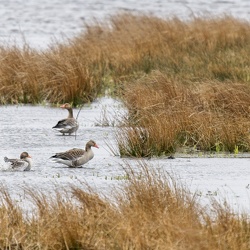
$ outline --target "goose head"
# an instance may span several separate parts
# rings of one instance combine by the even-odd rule
[[[22,152],[20,156],[20,159],[24,160],[28,158],[32,158],[31,157],[27,152]]]
[[[95,141],[91,140],[87,142],[86,145],[86,152],[88,148],[89,150],[92,146],[93,147],[99,148],[99,147],[96,143]]]
[[[68,103],[66,103],[62,105],[61,104],[60,108],[68,110],[68,118],[73,118],[73,111],[72,106]]]
[[[66,103],[62,105],[59,107],[61,108],[69,110],[72,109],[72,106],[68,103]]]

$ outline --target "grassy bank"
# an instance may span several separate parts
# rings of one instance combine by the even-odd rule
[[[246,214],[235,214],[225,202],[223,206],[211,198],[210,210],[205,209],[199,202],[199,197],[191,193],[187,188],[180,185],[170,176],[154,171],[152,167],[140,162],[137,168],[139,170],[137,175],[129,166],[126,166],[128,179],[119,192],[115,190],[115,204],[111,203],[107,198],[102,198],[94,192],[85,192],[82,188],[76,187],[56,193],[56,196],[49,196],[44,193],[27,189],[25,197],[34,203],[34,215],[27,217],[11,197],[6,189],[2,188],[0,192],[1,197],[0,210],[1,224],[0,249],[137,249],[242,249],[249,249],[250,226],[249,219]]]

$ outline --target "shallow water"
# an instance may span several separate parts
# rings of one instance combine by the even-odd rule
[[[159,0],[155,1],[143,0],[106,0],[102,1],[96,0],[76,0],[72,1],[62,0],[49,0],[38,1],[28,0],[24,1],[16,0],[0,0],[0,42],[10,44],[15,40],[19,44],[24,39],[33,47],[46,48],[49,44],[53,43],[53,39],[63,40],[63,38],[71,38],[82,31],[84,22],[92,22],[94,18],[98,20],[104,20],[110,16],[121,12],[144,13],[149,13],[164,18],[170,18],[174,16],[184,19],[194,16],[205,15],[223,15],[225,14],[249,20],[250,15],[250,1],[246,0],[212,0],[208,1],[198,0],[173,0],[169,1]]]
[[[67,111],[58,108],[46,106],[29,106],[25,105],[1,106],[0,111],[1,115],[0,120],[1,125],[0,130],[0,166],[0,182],[9,189],[11,195],[22,205],[28,204],[24,189],[27,185],[33,189],[40,190],[50,193],[55,189],[59,190],[64,187],[68,187],[69,183],[82,186],[82,182],[88,185],[101,194],[111,197],[111,193],[124,182],[125,171],[127,163],[139,171],[138,160],[130,159],[123,159],[118,156],[114,156],[107,144],[117,148],[114,138],[116,126],[98,126],[107,118],[112,125],[116,117],[126,114],[120,102],[109,98],[102,98],[89,105],[85,105],[82,109],[78,118],[80,125],[77,136],[63,136],[51,129],[59,120],[66,117]],[[179,182],[183,183],[193,192],[197,191],[201,198],[205,205],[211,196],[218,199],[227,198],[234,209],[241,207],[250,209],[249,195],[250,175],[249,167],[250,163],[250,158],[185,158],[177,157],[173,160],[162,158],[144,160],[149,166],[163,173],[168,173]],[[95,154],[94,158],[81,168],[77,169],[69,169],[63,165],[50,162],[49,157],[55,153],[77,147],[83,148],[89,139],[93,139],[99,145],[100,149],[92,148]],[[3,156],[18,157],[22,151],[28,151],[33,159],[33,169],[29,172],[11,171],[3,160]],[[77,115],[79,110],[75,109],[73,114]]]
[[[63,136],[51,128],[61,119],[67,117],[67,111],[59,108],[53,108],[48,106],[10,105],[0,107],[0,111],[1,115],[0,120],[1,125],[0,130],[1,137],[0,138],[0,163],[1,167],[0,176],[0,183],[4,183],[16,200],[24,201],[24,192],[22,188],[28,185],[35,189],[49,192],[55,189],[70,184],[80,184],[80,182],[89,182],[94,189],[97,181],[97,188],[105,189],[105,186],[109,186],[105,178],[109,177],[118,176],[122,169],[116,162],[119,162],[119,157],[113,157],[106,144],[113,139],[113,135],[114,127],[103,127],[97,126],[103,119],[104,109],[109,113],[108,117],[117,113],[121,114],[120,109],[121,104],[111,99],[103,98],[93,103],[82,108],[79,114],[78,119],[80,126],[76,136]],[[92,161],[86,164],[86,168],[74,169],[70,169],[63,165],[54,163],[48,159],[57,152],[65,151],[74,147],[85,148],[86,142],[91,139],[95,140],[100,148],[98,149],[94,148],[95,157]],[[12,171],[7,163],[4,162],[3,157],[18,158],[22,151],[26,151],[32,156],[33,164],[32,170],[28,172]],[[76,117],[79,110],[75,109],[74,113]],[[101,185],[103,181],[106,185]]]

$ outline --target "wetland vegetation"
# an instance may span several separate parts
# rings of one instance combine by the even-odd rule
[[[123,14],[111,17],[106,23],[95,23],[91,25],[86,24],[85,32],[63,44],[57,43],[51,45],[49,49],[42,51],[33,50],[27,44],[22,48],[15,47],[0,47],[1,66],[0,71],[0,100],[1,104],[12,103],[41,103],[45,101],[51,103],[69,102],[76,106],[94,99],[109,89],[114,96],[122,99],[129,111],[129,117],[125,122],[126,126],[118,136],[119,154],[133,156],[147,156],[167,154],[174,152],[180,147],[185,146],[208,151],[249,151],[250,147],[249,140],[250,75],[249,71],[250,65],[248,56],[250,49],[250,23],[227,16],[215,18],[195,18],[189,21],[182,21],[177,18],[166,20],[151,16]]]
[[[48,195],[41,191],[29,189],[25,190],[26,196],[34,205],[34,212],[28,215],[24,214],[22,208],[10,196],[7,189],[2,187],[0,191],[1,200],[0,205],[1,228],[0,239],[0,249],[105,249],[198,249],[243,249],[249,249],[250,245],[249,239],[250,231],[248,213],[236,214],[225,201],[223,205],[211,197],[211,201],[208,207],[200,206],[199,194],[191,194],[187,188],[166,174],[153,170],[147,163],[140,162],[137,173],[127,165],[127,181],[120,186],[114,193],[114,198],[104,197],[90,190],[86,193],[86,183],[81,187],[72,186],[56,192],[55,195]]]
[[[76,106],[86,102],[90,102],[107,90],[115,97],[121,99],[128,110],[128,116],[122,120],[116,136],[119,153],[122,156],[147,157],[171,154],[186,146],[195,150],[221,152],[250,152],[249,128],[250,94],[250,23],[227,16],[215,18],[203,17],[185,21],[176,18],[165,20],[153,16],[122,14],[110,18],[106,23],[86,24],[85,31],[77,37],[62,44],[57,42],[44,51],[40,51],[30,48],[28,44],[21,48],[17,46],[1,46],[0,51],[1,64],[0,71],[0,104],[13,104],[22,103],[39,104],[46,102],[53,104],[69,102]],[[0,249],[167,249],[209,249],[250,249],[250,227],[248,214],[236,214],[226,205],[222,206],[212,199],[210,212],[201,206],[196,195],[192,195],[187,189],[177,184],[171,177],[157,174],[147,164],[140,164],[140,178],[132,171],[128,173],[126,184],[113,203],[97,194],[73,187],[51,198],[40,192],[26,190],[35,205],[36,214],[26,217],[5,188],[0,191],[2,197],[0,209],[1,224]]]

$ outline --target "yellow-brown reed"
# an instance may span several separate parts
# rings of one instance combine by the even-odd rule
[[[125,167],[128,177],[127,181],[121,185],[112,200],[92,191],[86,191],[86,186],[80,187],[72,186],[50,196],[43,192],[26,187],[26,199],[34,203],[34,213],[26,214],[17,202],[11,197],[9,191],[3,186],[0,191],[1,198],[0,205],[1,228],[0,237],[0,249],[106,249],[177,249],[198,249],[219,249],[249,249],[250,225],[247,213],[233,211],[225,200],[224,205],[211,198],[209,210],[200,204],[199,196],[190,192],[187,187],[180,184],[172,177],[165,173],[156,171],[153,166],[149,166],[144,162],[139,162],[136,170],[131,168],[128,163]]]
[[[211,81],[191,83],[187,85],[169,79],[168,76],[158,72],[154,72],[150,76],[143,78],[132,84],[126,84],[123,99],[129,111],[129,119],[125,120],[125,125],[119,129],[116,137],[121,155],[138,156],[149,156],[173,153],[184,147],[188,147],[198,149],[205,151],[218,151],[222,152],[249,151],[250,147],[249,133],[250,123],[249,115],[250,107],[250,85],[244,83]]]
[[[1,46],[0,51],[1,66],[0,71],[0,103],[40,103],[44,101],[55,103],[68,101],[76,105],[96,98],[106,85],[121,86],[154,70],[159,70],[166,73],[170,79],[180,79],[184,83],[200,81],[205,79],[222,81],[227,80],[245,82],[250,82],[248,54],[250,49],[249,43],[250,39],[250,26],[248,22],[235,19],[229,16],[211,18],[207,17],[194,18],[188,21],[182,21],[177,18],[167,19],[162,19],[152,16],[124,14],[118,14],[101,23],[96,22],[84,25],[82,34],[63,43],[56,42],[43,51],[32,49],[27,43],[23,47],[13,46]]]
[[[65,46],[62,52],[59,45],[56,47],[52,47],[48,51],[40,52],[34,50],[27,46],[22,50],[16,46],[9,48],[1,48],[0,53],[2,65],[0,71],[1,78],[0,82],[1,88],[1,103],[40,103],[44,101],[47,101],[51,103],[70,102],[75,105],[94,99],[98,92],[98,84],[101,84],[89,74],[88,70],[84,65],[84,58],[79,58],[75,46],[69,49]]]

